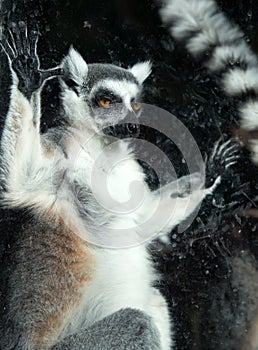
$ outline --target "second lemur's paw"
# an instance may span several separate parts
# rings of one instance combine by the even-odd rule
[[[212,153],[210,157],[207,162],[206,173],[206,181],[207,187],[213,184],[216,179],[221,178],[225,175],[232,166],[236,164],[240,156],[240,145],[238,141],[234,139],[231,139],[225,142],[224,143],[221,139],[215,143]]]
[[[10,23],[7,35],[3,34],[1,44],[9,60],[12,71],[14,72],[18,79],[18,89],[28,98],[30,98],[33,92],[39,89],[44,83],[48,79],[62,74],[62,70],[58,67],[53,69],[45,70],[40,70],[40,64],[37,52],[38,31],[34,30],[28,32],[27,27],[25,22],[21,21],[17,23]]]

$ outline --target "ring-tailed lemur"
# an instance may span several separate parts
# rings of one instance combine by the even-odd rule
[[[165,300],[153,285],[156,275],[149,257],[146,243],[128,247],[127,237],[120,236],[122,231],[118,227],[132,227],[131,232],[136,244],[142,240],[137,229],[148,216],[153,205],[159,204],[161,216],[169,213],[176,203],[175,212],[158,231],[166,232],[190,215],[206,195],[211,194],[218,182],[205,190],[199,182],[192,193],[183,193],[178,197],[178,189],[174,182],[155,192],[151,192],[145,182],[145,176],[126,140],[113,146],[113,139],[103,134],[102,130],[108,124],[116,124],[129,112],[136,114],[141,106],[137,102],[143,81],[150,75],[150,63],[138,63],[129,70],[110,65],[87,65],[78,52],[71,48],[60,67],[44,71],[40,69],[37,53],[37,35],[34,30],[28,35],[25,23],[20,22],[10,26],[11,41],[3,38],[2,45],[8,57],[13,79],[9,111],[7,115],[1,142],[1,162],[0,175],[2,191],[2,205],[11,208],[20,207],[30,209],[32,216],[26,225],[21,227],[13,251],[13,269],[7,279],[7,294],[2,311],[0,344],[2,349],[49,349],[67,336],[77,333],[119,310],[125,308],[138,309],[150,316],[160,335],[160,349],[167,350],[172,347],[172,323]],[[131,180],[137,180],[145,194],[143,202],[135,210],[125,214],[101,205],[93,195],[91,176],[94,169],[95,177],[110,170],[110,165],[118,161],[122,160],[111,174],[109,191],[114,198],[122,202],[126,197]],[[62,92],[61,98],[63,106],[63,125],[40,135],[40,93],[45,82],[56,75],[60,76]],[[227,153],[228,161],[223,159],[222,172],[231,163],[236,151],[233,146],[232,152]],[[101,181],[95,189],[102,200],[106,200]],[[110,245],[114,247],[120,239],[126,247],[119,246],[115,249],[109,249]],[[85,237],[97,241],[98,246],[86,241]],[[104,148],[110,144],[112,152],[105,153]],[[128,349],[135,349],[135,344],[128,344]],[[104,156],[101,163],[97,161],[100,154]],[[192,180],[187,177],[180,184]],[[148,347],[147,343],[142,345],[144,349]],[[189,208],[189,198],[192,204]]]
[[[258,100],[257,96],[258,88],[258,61],[257,56],[253,53],[244,39],[244,35],[238,26],[230,22],[227,18],[220,10],[214,0],[164,0],[164,6],[160,12],[163,23],[167,25],[173,38],[183,43],[188,51],[197,59],[201,59],[208,70],[211,74],[219,78],[223,89],[227,95],[231,98],[239,99],[239,112],[241,119],[241,126],[247,133],[254,163],[258,164],[258,142],[256,137],[258,126]]]

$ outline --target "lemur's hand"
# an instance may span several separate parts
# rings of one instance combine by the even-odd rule
[[[231,139],[225,142],[221,140],[217,141],[214,147],[211,155],[207,162],[206,171],[206,187],[211,186],[215,179],[222,178],[233,165],[236,164],[240,156],[240,143],[233,139]]]
[[[16,23],[11,23],[9,27],[9,39],[3,33],[2,39],[0,43],[8,57],[11,68],[18,78],[18,88],[27,98],[31,97],[32,93],[42,87],[45,81],[56,76],[62,75],[62,69],[58,67],[53,69],[43,70],[40,69],[40,64],[37,52],[38,31],[33,30],[28,33],[26,24],[22,21]]]

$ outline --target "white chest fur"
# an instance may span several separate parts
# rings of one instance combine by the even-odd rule
[[[82,327],[86,327],[108,315],[123,308],[129,307],[142,310],[150,314],[150,307],[153,290],[152,285],[156,276],[150,260],[145,245],[127,249],[110,249],[92,248],[91,252],[95,261],[95,270],[93,273],[93,277],[90,283],[85,284],[83,292],[83,297],[78,308],[77,314],[73,319],[72,323],[65,330],[64,335],[71,333]]]

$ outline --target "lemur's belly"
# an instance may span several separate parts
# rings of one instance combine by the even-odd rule
[[[85,328],[108,315],[120,309],[129,307],[142,310],[147,312],[150,299],[152,282],[155,278],[155,274],[148,257],[145,246],[144,245],[135,248],[115,250],[109,250],[92,247],[89,251],[93,261],[91,279],[85,282],[81,292],[81,299],[76,310],[76,315],[72,317],[72,321],[65,330],[66,335],[72,333],[81,328]]]

